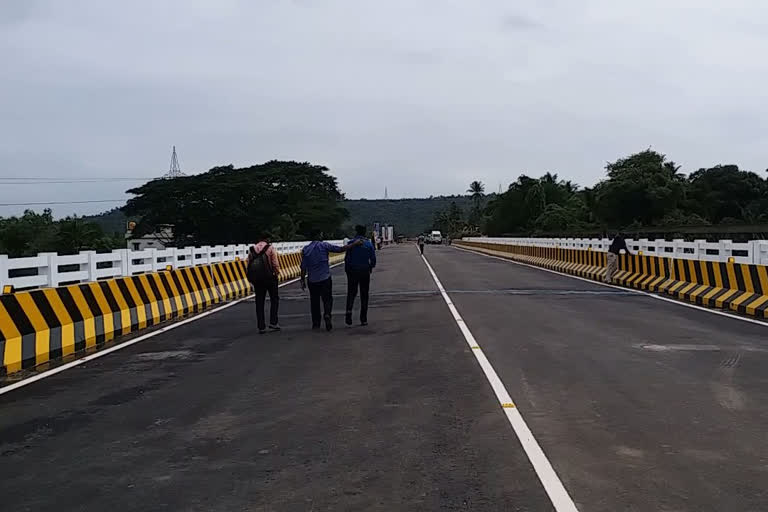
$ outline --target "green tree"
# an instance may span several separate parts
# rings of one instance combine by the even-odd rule
[[[294,162],[271,161],[264,164],[237,169],[232,166],[216,167],[204,174],[167,180],[155,180],[128,192],[137,195],[123,208],[126,214],[141,217],[136,231],[138,235],[152,231],[160,224],[173,224],[176,238],[191,244],[209,244],[236,243],[252,239],[255,234],[263,230],[290,237],[307,238],[312,230],[319,230],[328,235],[338,234],[342,221],[349,215],[341,204],[343,196],[338,189],[336,178],[330,175],[326,167]]]
[[[767,198],[768,194],[768,185],[764,179],[755,173],[742,171],[735,165],[719,165],[706,169],[700,169],[689,176],[688,195],[688,210],[699,215],[711,223],[719,223],[728,218],[744,221],[750,223],[764,221],[768,210]]]
[[[595,216],[605,224],[612,227],[623,227],[633,223],[645,226],[652,226],[680,206],[684,198],[686,181],[684,176],[678,173],[679,167],[674,162],[666,161],[666,156],[651,150],[647,150],[606,165],[608,179],[601,182],[595,187]]]
[[[468,221],[471,227],[472,231],[476,231],[482,223],[483,216],[482,213],[482,201],[484,197],[485,187],[481,181],[475,181],[471,182],[467,191],[472,199],[473,204],[469,214]]]
[[[90,250],[100,248],[104,243],[103,239],[104,237],[102,230],[98,225],[92,222],[88,222],[79,217],[69,217],[58,222],[57,239],[59,252],[66,253],[77,253],[86,249]]]

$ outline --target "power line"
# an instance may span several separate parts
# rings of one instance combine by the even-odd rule
[[[15,206],[37,206],[60,205],[78,204],[101,203],[107,203],[124,202],[128,200],[124,199],[110,199],[108,200],[97,200],[75,201],[64,201],[42,202],[16,203],[0,203],[0,207]]]
[[[158,178],[72,178],[66,179],[51,177],[52,178],[32,177],[0,177],[0,183],[5,184],[33,184],[56,183],[78,183],[101,182],[115,182],[138,181],[150,181]]]

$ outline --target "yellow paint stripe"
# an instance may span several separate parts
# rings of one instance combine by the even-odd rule
[[[762,295],[746,307],[746,312],[751,315],[757,315],[757,308],[764,304],[768,299],[768,295]]]
[[[660,283],[661,283],[667,279],[665,276],[658,276],[652,281],[648,284],[648,289],[652,291],[655,291]]]
[[[731,309],[736,310],[738,306],[748,298],[754,295],[754,292],[752,292],[746,291],[748,292],[743,292],[741,295],[731,302],[730,307]]]
[[[684,281],[675,281],[674,284],[667,289],[667,293],[672,294],[676,293],[676,289],[677,290],[684,286],[688,284],[690,284]]]
[[[737,293],[738,293],[738,290],[730,289],[724,294],[716,299],[715,300],[715,306],[719,308],[723,308],[724,302]]]
[[[753,285],[751,274],[749,270],[749,265],[745,264],[740,264],[739,267],[744,280],[745,286],[746,291],[753,293],[755,292],[754,283]]]
[[[197,275],[199,281],[200,281],[202,288],[202,293],[204,297],[208,304],[213,304],[213,299],[211,291],[207,285],[203,275],[203,269],[200,267],[195,267],[194,270]]]
[[[697,283],[686,283],[686,286],[685,286],[677,292],[678,297],[682,299],[685,298],[684,295],[695,287],[699,286],[698,285]]]
[[[35,331],[35,361],[37,365],[50,360],[50,330],[42,314],[32,298],[28,293],[18,293],[16,298],[21,308]]]
[[[182,271],[189,281],[190,292],[192,293],[197,304],[202,309],[203,305],[202,297],[194,280],[192,276],[192,271],[190,267],[182,269]]]
[[[702,285],[697,285],[697,288],[690,292],[690,298],[692,302],[695,302],[699,295],[709,288],[709,286],[705,284],[700,284]]]
[[[736,288],[737,286],[737,281],[735,273],[735,265],[732,263],[726,263],[726,265],[727,273],[731,289],[732,288]]]
[[[2,303],[0,301],[0,332],[2,332],[4,338],[3,363],[8,373],[12,373],[21,369],[22,353],[22,340],[21,335]]]
[[[698,261],[696,260],[687,260],[689,273],[690,273],[690,281],[688,282],[692,282],[697,284],[701,284],[702,283],[698,283],[698,280],[696,276],[696,269]]]
[[[516,408],[515,404],[510,402],[506,402],[508,403],[503,403],[501,404],[502,408]]]

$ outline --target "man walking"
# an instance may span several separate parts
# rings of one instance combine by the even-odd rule
[[[423,235],[419,235],[418,240],[418,246],[420,250],[420,252],[423,256],[424,249],[424,246],[425,240]]]
[[[359,239],[343,247],[335,245],[322,241],[322,233],[316,232],[313,237],[313,241],[303,248],[301,266],[301,287],[305,290],[308,280],[312,321],[312,329],[319,329],[321,324],[320,319],[320,303],[322,299],[325,324],[327,332],[332,330],[332,308],[333,304],[332,289],[332,281],[330,273],[329,252],[338,253],[345,252],[352,248],[363,244]]]
[[[352,315],[355,298],[359,287],[361,304],[360,317],[361,326],[367,325],[367,315],[371,272],[376,265],[376,257],[374,245],[365,237],[365,226],[357,225],[355,229],[356,235],[352,242],[360,240],[363,244],[349,250],[345,257],[345,269],[347,276],[347,295],[345,323],[352,326]]]
[[[265,311],[265,303],[266,295],[269,294],[270,300],[270,309],[269,330],[274,331],[279,331],[278,316],[279,301],[278,290],[279,272],[280,268],[277,253],[270,243],[267,234],[262,234],[259,238],[259,242],[249,248],[249,253],[247,263],[247,278],[254,287],[257,318],[257,326],[260,334],[264,334],[266,330]]]
[[[614,276],[618,267],[618,260],[620,252],[623,249],[627,254],[631,254],[626,244],[625,240],[620,233],[617,233],[608,249],[606,271],[604,279],[605,283],[611,284]]]

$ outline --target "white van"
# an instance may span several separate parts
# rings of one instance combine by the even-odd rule
[[[429,242],[433,244],[441,244],[442,242],[442,235],[440,231],[438,230],[434,230],[436,231],[432,231],[429,237]]]

